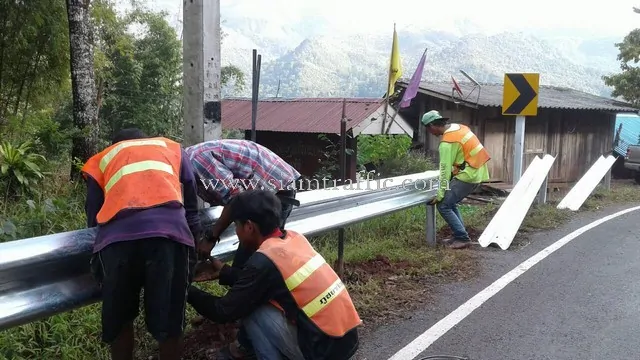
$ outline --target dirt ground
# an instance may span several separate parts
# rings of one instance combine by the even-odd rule
[[[372,260],[356,263],[346,263],[343,279],[363,321],[361,332],[363,337],[368,332],[386,323],[410,317],[413,311],[431,301],[435,286],[442,283],[467,280],[471,278],[477,265],[474,253],[465,251],[445,250],[439,247],[436,251],[436,256],[452,256],[451,252],[455,253],[451,261],[456,265],[429,276],[434,271],[425,269],[430,265],[406,261],[392,261],[385,256],[378,256]],[[184,360],[216,360],[219,349],[236,340],[237,324],[217,325],[206,320],[189,328],[185,337],[185,347]],[[477,241],[483,230],[468,225],[467,230],[472,240]],[[437,239],[453,238],[449,227],[445,225],[437,233]]]
[[[387,258],[379,255],[376,259],[357,264],[348,264],[343,279],[350,287],[350,294],[359,310],[359,314],[365,328],[375,326],[381,321],[401,317],[414,305],[426,301],[429,296],[429,285],[426,281],[426,277],[421,279],[413,273],[419,268],[414,264],[402,261],[393,263]]]
[[[216,324],[204,319],[204,321],[196,325],[188,331],[184,339],[184,347],[183,360],[215,360],[219,359],[218,354],[219,350],[225,346],[235,341],[238,328],[238,323],[226,324]]]
[[[456,256],[457,265],[450,270],[443,271],[435,275],[425,275],[424,264],[418,264],[405,261],[393,262],[384,256],[379,256],[372,260],[359,263],[353,263],[345,264],[345,273],[342,280],[347,284],[351,296],[356,304],[363,323],[361,335],[366,336],[367,332],[384,323],[410,316],[411,312],[430,300],[433,287],[438,283],[464,280],[472,276],[473,272],[468,270],[477,265],[471,254]],[[216,360],[219,349],[235,340],[237,331],[237,324],[218,325],[205,320],[189,329],[185,337],[185,352],[183,356],[183,360]]]
[[[453,238],[453,234],[451,230],[448,226],[444,226],[443,228],[439,230],[437,234],[437,238],[442,240],[447,239]],[[482,230],[479,230],[474,227],[466,227],[466,229],[472,241],[477,241],[481,234],[482,234]]]

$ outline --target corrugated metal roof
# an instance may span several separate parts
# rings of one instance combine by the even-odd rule
[[[541,85],[539,90],[538,103],[538,108],[585,110],[603,111],[626,112],[638,112],[639,109],[635,108],[630,104],[612,99],[594,95],[573,89],[553,86]],[[503,98],[503,84],[481,84],[480,97],[478,101],[478,105],[488,107],[501,107]],[[452,82],[422,82],[420,85],[420,92],[425,93],[429,92],[438,94],[445,97],[450,98],[452,93]],[[465,97],[471,92],[473,85],[469,83],[458,82]],[[475,104],[477,97],[478,91],[477,89],[467,98],[466,103]],[[406,87],[407,83],[403,81],[398,83],[399,86]]]
[[[339,133],[342,114],[343,98],[297,98],[293,99],[281,98],[272,98],[270,99],[261,99],[258,104],[256,127],[256,131],[271,131],[301,133]],[[252,106],[250,98],[230,98],[222,100],[222,124],[224,129],[232,129],[251,130],[251,114]],[[348,121],[347,129],[356,126],[369,117],[384,104],[382,98],[347,98],[346,113]]]
[[[622,124],[622,126],[618,143],[614,145],[614,151],[623,156],[625,156],[628,145],[640,144],[640,116],[628,114],[621,114],[616,116],[615,135]]]

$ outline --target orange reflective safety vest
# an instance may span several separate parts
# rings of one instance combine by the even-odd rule
[[[270,259],[275,265],[281,274],[299,309],[326,335],[334,337],[342,337],[348,332],[362,323],[345,286],[338,276],[320,254],[316,252],[305,237],[291,230],[287,230],[285,238],[271,238],[264,241],[258,250]],[[283,309],[274,301],[270,302],[277,307]]]
[[[444,133],[442,137],[442,142],[457,143],[461,144],[464,157],[465,166],[468,165],[476,169],[480,168],[491,159],[489,154],[477,137],[467,126],[460,124],[454,124],[459,126],[458,130],[449,131]],[[457,175],[463,164],[453,164],[453,175]]]
[[[124,209],[144,209],[164,204],[173,201],[183,203],[182,190],[180,179],[181,155],[181,148],[180,144],[166,138],[159,137],[154,138],[120,141],[90,158],[85,164],[82,169],[83,176],[90,176],[102,187],[104,194],[104,203],[97,216],[97,223],[102,224],[107,223],[120,211]]]

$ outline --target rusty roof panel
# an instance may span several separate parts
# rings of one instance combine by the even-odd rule
[[[639,112],[631,104],[613,99],[595,95],[573,89],[555,86],[544,85],[540,85],[539,89],[538,104],[538,108],[569,110],[581,110],[600,111],[623,112]],[[481,84],[480,99],[479,97],[478,106],[493,107],[502,107],[503,84]],[[448,82],[422,82],[420,85],[421,92],[431,92],[439,95],[443,97],[450,97],[452,94],[452,83]],[[470,83],[458,82],[465,96],[470,93],[473,87]],[[476,101],[478,90],[476,89],[465,102],[472,104]],[[397,85],[407,88],[407,82],[401,81]]]
[[[339,133],[342,114],[343,98],[274,98],[270,99],[261,99],[258,104],[256,131],[271,131],[301,133]],[[251,130],[251,116],[252,106],[250,98],[228,98],[222,100],[222,124],[225,129]],[[348,121],[347,129],[356,126],[369,117],[384,104],[382,98],[346,98],[346,113]]]

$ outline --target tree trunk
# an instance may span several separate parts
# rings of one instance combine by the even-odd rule
[[[70,66],[72,82],[73,102],[73,111],[74,125],[78,131],[72,140],[72,160],[77,158],[84,163],[97,152],[98,133],[96,95],[94,76],[92,40],[92,33],[89,8],[90,0],[66,0],[69,25],[70,55]],[[72,165],[71,172],[71,179],[77,178],[79,171]]]

